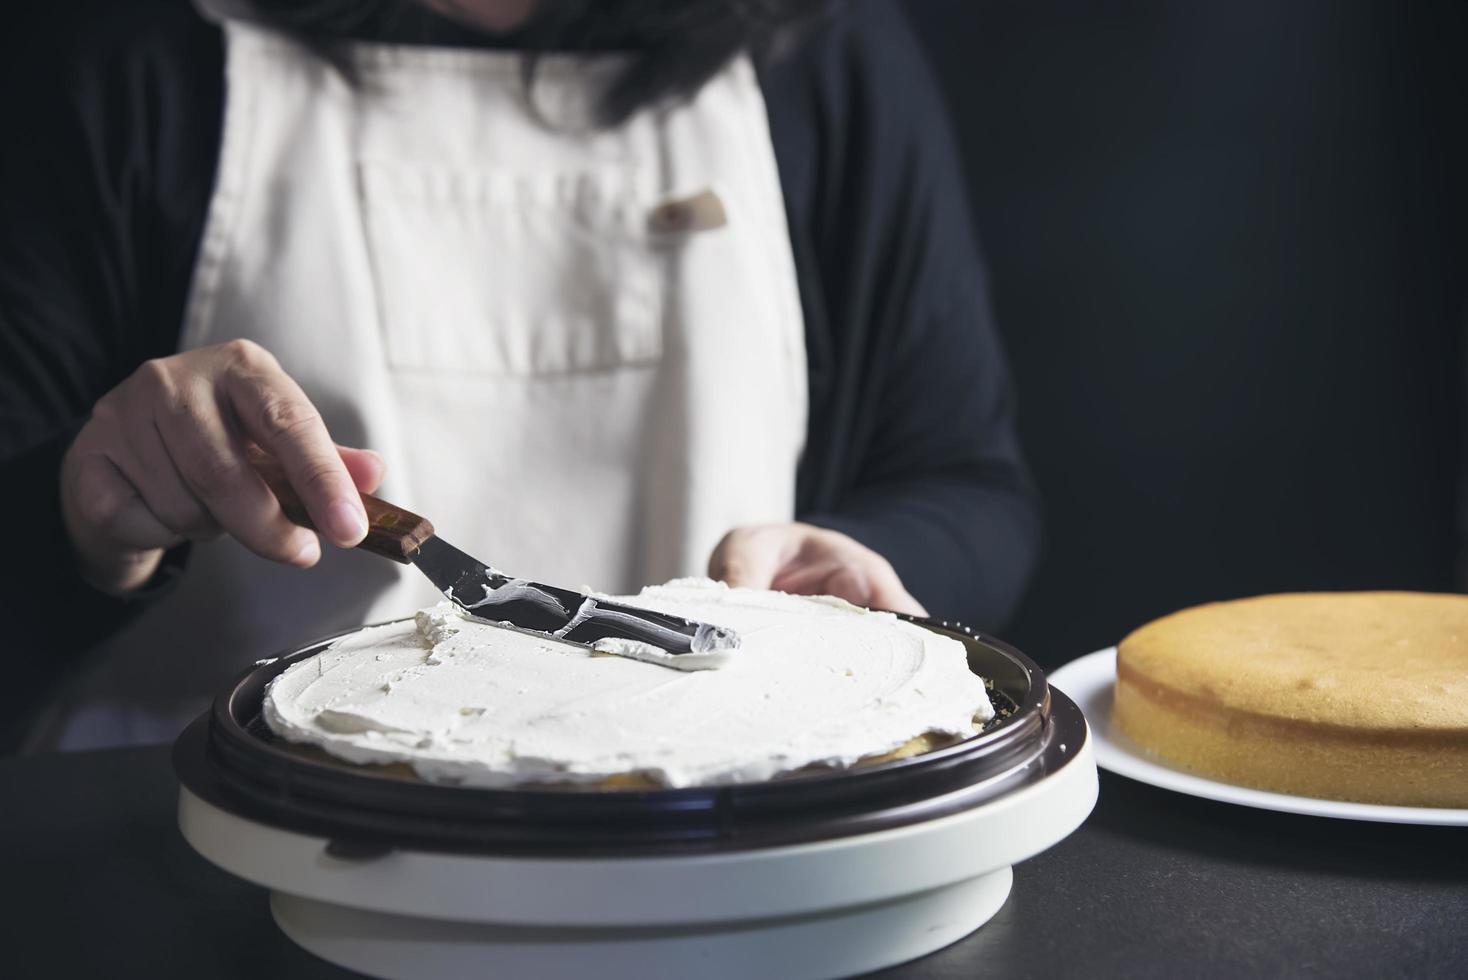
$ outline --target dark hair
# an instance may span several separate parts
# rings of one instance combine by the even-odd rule
[[[598,109],[599,121],[610,126],[621,122],[639,108],[663,100],[689,97],[739,51],[765,54],[789,34],[823,13],[833,0],[542,0],[527,26],[494,42],[527,50],[525,77],[530,82],[537,54],[552,51],[628,50],[634,57],[607,90]],[[436,14],[413,0],[253,0],[253,8],[265,19],[300,36],[341,68],[347,63],[339,55],[339,42],[351,39],[380,40],[411,38],[419,42],[484,43],[490,38]]]

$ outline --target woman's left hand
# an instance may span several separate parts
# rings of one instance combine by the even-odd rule
[[[777,590],[796,594],[837,596],[855,604],[921,616],[928,615],[922,605],[908,593],[891,564],[879,554],[840,532],[797,522],[739,527],[727,533],[714,551],[709,562],[709,575],[733,586]]]

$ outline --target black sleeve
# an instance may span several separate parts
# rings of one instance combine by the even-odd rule
[[[936,616],[994,629],[1013,611],[1038,557],[1040,530],[1037,501],[1016,439],[1011,379],[991,312],[957,156],[939,96],[915,38],[900,11],[888,2],[853,0],[826,23],[766,58],[761,71],[801,283],[811,370],[811,415],[797,489],[800,519],[846,532],[889,558],[909,589]]]
[[[194,256],[213,180],[223,98],[221,37],[182,0],[63,0],[22,6],[21,21],[0,40],[0,128],[8,137],[0,159],[0,486],[4,486],[10,553],[0,583],[21,635],[11,634],[10,660],[65,659],[55,632],[75,651],[115,629],[146,597],[123,602],[82,585],[61,525],[57,474],[61,456],[97,399],[147,358],[174,352]]]

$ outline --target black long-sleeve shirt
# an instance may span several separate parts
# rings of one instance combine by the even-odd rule
[[[903,16],[887,1],[855,0],[758,64],[787,211],[804,315],[809,365],[810,428],[797,476],[797,517],[845,532],[888,557],[912,593],[935,615],[994,628],[1012,610],[1035,561],[1039,535],[1036,503],[1015,437],[1010,379],[991,314],[956,156],[935,86]],[[174,352],[214,176],[222,127],[224,49],[221,32],[183,0],[66,0],[47,5],[0,46],[7,77],[0,98],[0,271],[0,465],[13,557],[4,573],[14,652],[42,673],[107,633],[148,600],[103,597],[80,582],[61,526],[57,480],[60,457],[96,400],[147,358]],[[59,642],[47,624],[67,622]]]

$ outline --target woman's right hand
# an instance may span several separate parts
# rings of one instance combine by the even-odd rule
[[[375,452],[336,446],[314,406],[268,351],[247,340],[237,340],[147,362],[99,401],[63,459],[60,478],[62,517],[86,579],[101,590],[122,595],[143,585],[154,573],[165,549],[188,539],[202,541],[227,532],[261,557],[308,568],[321,557],[317,535],[287,520],[277,500],[247,460],[252,442],[277,458],[322,535],[335,546],[352,547],[364,538],[368,524],[358,491],[371,492],[381,480],[383,464]]]

